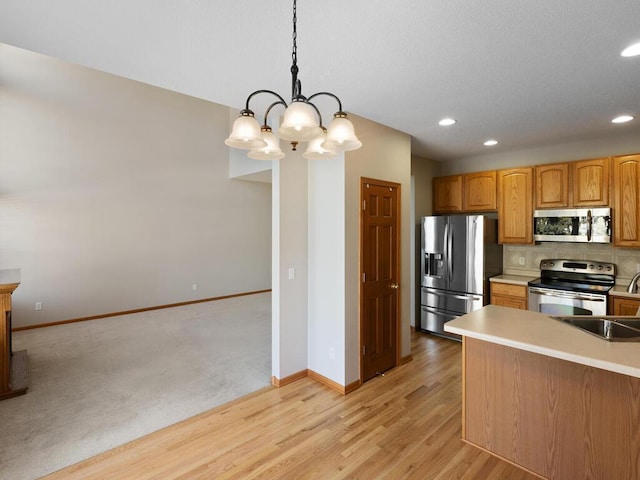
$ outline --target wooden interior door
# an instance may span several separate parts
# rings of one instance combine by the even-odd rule
[[[361,215],[361,343],[361,377],[363,382],[397,365],[398,357],[399,282],[399,257],[400,223],[399,184],[362,178],[361,183],[362,210]]]

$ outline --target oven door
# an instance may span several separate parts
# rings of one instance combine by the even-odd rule
[[[550,315],[607,315],[607,294],[594,294],[535,287],[530,286],[528,297],[528,309],[534,311]]]

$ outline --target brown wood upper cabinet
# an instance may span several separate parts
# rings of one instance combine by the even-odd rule
[[[477,173],[465,174],[463,177],[464,192],[463,199],[463,210],[472,212],[487,211],[494,211],[497,209],[496,190],[496,171],[486,171]]]
[[[539,165],[535,167],[536,183],[536,209],[549,208],[561,208],[569,206],[569,163],[561,163],[559,164]]]
[[[610,162],[609,158],[596,159],[545,165],[539,165],[535,167],[536,179],[536,209],[599,206],[609,206]]]
[[[496,171],[486,171],[460,175],[454,175],[433,178],[433,213],[473,212],[495,211],[497,207],[496,200]]]
[[[463,182],[462,175],[450,175],[452,176],[436,177],[433,180],[433,209],[434,213],[458,212],[462,211]]]
[[[613,157],[613,178],[615,187],[613,192],[614,202],[613,214],[614,236],[614,245],[628,247],[640,247],[640,154]]]
[[[609,206],[609,182],[610,158],[602,158],[572,162],[572,174],[573,178],[572,201],[573,205],[578,207],[587,206]]]
[[[497,189],[498,227],[499,243],[528,244],[533,243],[533,235],[532,231],[533,221],[533,167],[518,168],[501,170],[497,171]]]

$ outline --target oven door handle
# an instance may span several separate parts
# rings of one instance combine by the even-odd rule
[[[534,287],[529,287],[529,293],[531,293],[548,296],[562,298],[587,301],[604,302],[606,298],[598,296],[584,296],[573,294],[562,294],[547,290]]]

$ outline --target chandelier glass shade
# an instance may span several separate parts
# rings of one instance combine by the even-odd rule
[[[283,121],[278,130],[280,137],[286,140],[301,142],[309,141],[317,137],[322,134],[322,130],[319,125],[315,111],[311,105],[303,101],[293,101],[285,110]]]
[[[262,135],[261,128],[254,116],[253,113],[248,113],[243,112],[234,122],[232,131],[230,135],[225,141],[226,145],[234,148],[245,149],[249,149],[265,147],[267,144]]]
[[[343,112],[339,112],[334,115],[334,119],[329,126],[325,142],[321,145],[326,149],[338,151],[343,151],[354,150],[360,148],[362,144],[355,135],[355,131],[352,123],[346,118],[346,114]]]
[[[288,104],[281,96],[272,90],[258,90],[250,94],[239,118],[235,120],[231,133],[224,143],[230,147],[249,150],[248,156],[255,159],[272,160],[282,158],[284,154],[279,147],[279,137],[290,142],[295,151],[299,142],[310,142],[303,156],[307,158],[331,158],[341,151],[355,150],[362,145],[356,136],[354,127],[343,110],[340,99],[331,92],[318,92],[308,97],[302,96],[300,79],[298,79],[296,31],[297,13],[297,2],[293,0],[293,44],[291,73],[292,77],[292,89],[291,100]],[[338,109],[327,129],[322,125],[322,117],[319,110],[312,100],[321,96],[332,97],[338,104]],[[260,126],[250,106],[250,100],[258,94],[267,94],[275,97],[275,101],[268,107],[264,116],[264,124]],[[268,124],[269,114],[273,108],[280,105],[285,108],[282,123],[278,130],[278,137],[274,134]]]
[[[266,146],[259,148],[253,148],[247,153],[248,157],[258,160],[276,160],[284,157],[285,155],[280,148],[279,141],[277,137],[273,133],[269,126],[263,126],[261,129],[262,139],[266,142]]]
[[[326,130],[323,126],[321,135],[311,140],[308,144],[307,149],[303,155],[304,158],[313,159],[320,159],[333,158],[338,153],[334,150],[332,150],[323,146],[326,142],[327,135]]]

